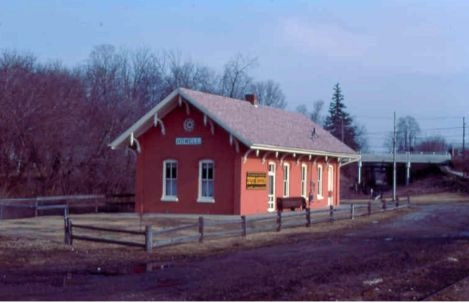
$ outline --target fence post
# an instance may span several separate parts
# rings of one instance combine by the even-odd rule
[[[330,222],[333,222],[334,220],[334,206],[332,205],[330,205]]]
[[[3,204],[1,204],[0,207],[0,219],[3,219]]]
[[[385,211],[387,207],[386,202],[386,201],[383,197],[382,202],[382,207],[383,211]]]
[[[39,216],[38,215],[38,201],[36,197],[35,202],[35,217]]]
[[[247,233],[247,229],[246,216],[242,215],[244,216],[241,216],[241,226],[242,230],[241,235],[244,237],[246,237]]]
[[[66,215],[64,213],[64,244],[68,245],[69,243],[68,238],[69,240],[68,233],[68,224],[67,220],[68,220]]]
[[[399,198],[400,197],[396,196],[395,207],[398,208],[399,206]]]
[[[370,217],[371,213],[371,201],[368,201],[368,214]]]
[[[70,218],[67,214],[67,216],[64,216],[64,243],[67,245],[71,245],[73,244],[72,227],[72,223]]]
[[[310,208],[306,208],[306,227],[310,227],[311,225],[311,219]]]
[[[351,205],[351,219],[353,220],[355,216],[355,208],[353,202]]]
[[[99,203],[98,202],[98,198],[93,199],[95,200],[95,213],[98,213],[98,209]]]
[[[282,212],[279,209],[277,212],[277,221],[276,219],[277,225],[277,231],[278,233],[281,229],[282,220],[281,217]]]
[[[152,225],[146,225],[145,228],[145,248],[146,252],[150,253],[152,252],[153,244]]]
[[[198,226],[200,237],[199,236],[199,241],[200,243],[203,242],[204,232],[204,219],[201,215],[198,220]]]
[[[407,205],[409,208],[410,204],[410,197],[408,194],[407,199]]]
[[[64,219],[68,217],[69,217],[69,211],[68,207],[65,207],[64,210]]]

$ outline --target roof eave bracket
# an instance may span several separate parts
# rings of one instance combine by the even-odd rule
[[[243,158],[243,164],[246,163],[248,155],[253,152],[255,151],[257,157],[258,155],[259,157],[259,150],[253,149],[248,149],[244,155]]]
[[[264,164],[267,157],[273,153],[268,151],[266,152],[265,152],[262,158],[262,164]]]
[[[232,134],[230,134],[229,139],[230,146],[232,146],[234,143],[235,147],[236,153],[239,153],[240,149],[239,148],[239,144],[238,140],[236,140]]]
[[[166,133],[165,127],[163,122],[160,118],[159,119],[157,114],[156,113],[153,117],[153,123],[154,127],[157,127],[158,124],[160,124],[161,130],[162,135],[165,135]]]
[[[136,150],[136,151],[138,154],[141,153],[141,146],[137,138],[135,137],[133,131],[130,136],[130,140],[129,147],[132,149]]]

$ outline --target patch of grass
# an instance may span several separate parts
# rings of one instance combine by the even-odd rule
[[[250,234],[245,237],[235,237],[206,240],[202,243],[195,242],[155,248],[152,254],[148,254],[141,248],[128,247],[108,244],[79,241],[75,241],[73,247],[63,244],[63,218],[58,216],[30,218],[26,219],[5,220],[0,223],[2,228],[2,236],[0,240],[0,268],[47,268],[51,270],[78,270],[96,266],[116,267],[122,264],[145,262],[181,260],[223,253],[229,251],[234,251],[281,244],[286,244],[322,236],[332,232],[335,236],[340,232],[379,220],[385,220],[413,210],[409,209],[402,209],[357,218],[353,220],[344,220],[314,224],[310,227],[299,227],[284,229],[280,232],[265,232]],[[140,226],[139,216],[135,214],[84,214],[73,216],[77,222],[101,226],[134,229]],[[168,226],[176,226],[186,223],[191,218],[181,217],[166,217],[159,223]],[[28,228],[18,229],[18,223],[23,226]],[[158,221],[158,218],[152,217],[150,221]]]

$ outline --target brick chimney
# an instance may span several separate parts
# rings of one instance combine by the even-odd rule
[[[252,104],[252,105],[256,106],[258,105],[257,98],[255,94],[246,94],[245,96],[245,100]]]

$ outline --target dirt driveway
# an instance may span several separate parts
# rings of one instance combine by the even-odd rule
[[[6,264],[0,275],[0,300],[249,300],[420,300],[424,299],[449,300],[469,300],[469,204],[465,203],[417,205],[411,209],[401,210],[397,216],[377,216],[355,220],[354,224],[335,222],[336,228],[318,232],[311,232],[304,228],[289,232],[277,239],[259,247],[248,247],[240,242],[249,240],[236,240],[231,249],[197,256],[181,257],[185,254],[129,258],[128,248],[116,248],[113,253],[121,254],[120,258],[109,260],[99,256],[104,250],[73,251],[60,247],[48,252],[36,252],[33,263],[30,255],[21,255],[16,263]],[[37,261],[42,256],[45,262]],[[131,251],[134,255],[143,253]],[[92,257],[87,260],[86,253]],[[26,268],[20,264],[29,264]]]

